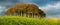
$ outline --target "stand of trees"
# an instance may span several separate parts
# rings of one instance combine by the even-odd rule
[[[42,10],[38,8],[39,7],[33,4],[18,4],[20,5],[16,5],[8,9],[5,14],[11,16],[9,15],[14,16],[23,16],[36,18],[45,17],[46,15]]]

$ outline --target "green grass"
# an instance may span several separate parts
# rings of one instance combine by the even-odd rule
[[[55,19],[51,20],[53,19],[47,19],[43,18],[45,19],[34,18],[30,18],[17,16],[3,16],[5,17],[0,17],[0,25],[60,25],[60,20],[53,20]]]

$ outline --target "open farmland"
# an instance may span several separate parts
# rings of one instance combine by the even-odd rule
[[[36,18],[30,18],[18,16],[3,16],[5,17],[0,17],[0,25],[60,25],[60,19],[54,18],[47,19],[43,18],[42,19]]]

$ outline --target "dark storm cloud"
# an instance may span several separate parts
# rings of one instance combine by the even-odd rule
[[[12,5],[10,6],[20,3],[22,3],[22,0],[0,0],[0,5],[5,6],[9,6]]]
[[[24,3],[23,2],[22,0],[0,0],[0,15],[4,15],[4,13],[6,10],[8,8],[20,3]]]
[[[60,2],[60,0],[25,0],[26,3],[31,2],[31,3],[35,3],[41,6],[44,6],[48,4],[52,4],[58,2]]]
[[[60,0],[0,0],[0,14],[5,15],[1,13],[4,13],[6,9],[13,6],[17,4],[24,3],[34,3],[40,6],[41,8],[42,6],[41,10],[42,8],[47,14],[47,16],[59,16],[60,14],[59,10],[60,12]],[[4,7],[4,8],[3,9],[3,7]]]

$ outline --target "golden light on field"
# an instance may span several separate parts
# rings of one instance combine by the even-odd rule
[[[49,18],[48,20],[52,22],[56,22],[54,23],[60,22],[60,18]]]

